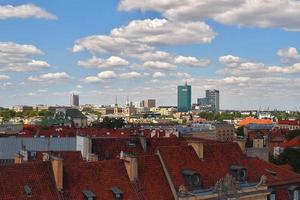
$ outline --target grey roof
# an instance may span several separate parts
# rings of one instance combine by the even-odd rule
[[[17,153],[24,147],[29,151],[75,151],[76,149],[76,138],[74,137],[60,138],[27,138],[8,137],[4,138],[0,138],[0,159],[12,159],[16,153]]]

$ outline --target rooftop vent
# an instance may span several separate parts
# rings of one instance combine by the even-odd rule
[[[32,193],[31,188],[27,185],[25,185],[24,188],[24,190],[28,198],[31,198],[32,197]]]
[[[111,190],[113,194],[114,199],[119,200],[123,199],[123,192],[117,187],[112,187]]]
[[[89,190],[86,190],[82,191],[82,192],[84,196],[84,199],[87,200],[95,200],[96,199],[96,195],[91,191]]]
[[[236,179],[238,181],[241,183],[245,183],[247,180],[247,170],[246,168],[242,166],[232,165],[230,168],[230,170],[232,174]]]
[[[188,184],[189,190],[194,190],[201,189],[202,185],[202,182],[200,174],[193,170],[189,169],[183,169],[185,170],[181,170],[183,171],[181,172],[185,179]]]

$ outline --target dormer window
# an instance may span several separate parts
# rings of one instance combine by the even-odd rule
[[[32,197],[32,193],[31,188],[27,185],[24,186],[24,190],[25,192],[27,197],[30,198]]]
[[[115,200],[119,200],[123,199],[123,192],[117,187],[112,187],[111,190],[113,194],[113,196]]]
[[[299,200],[299,196],[300,192],[299,194],[300,188],[300,187],[294,186],[292,186],[288,188],[289,192],[290,200]]]
[[[194,190],[201,189],[202,183],[201,177],[200,174],[193,170],[189,169],[184,169],[183,171],[182,169],[182,174],[184,177],[184,178],[188,184],[189,190]]]
[[[276,200],[276,192],[274,191],[272,192],[268,195],[267,200]]]
[[[247,180],[247,169],[245,167],[234,165],[233,164],[230,168],[231,173],[236,179],[238,181],[241,183],[245,183]]]
[[[95,200],[96,199],[96,195],[91,191],[89,190],[86,190],[82,191],[82,192],[84,196],[84,200]]]

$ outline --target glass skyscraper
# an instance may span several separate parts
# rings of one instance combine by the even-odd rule
[[[177,87],[177,102],[178,112],[187,112],[191,110],[191,85],[187,85],[187,83],[185,83],[185,85]]]

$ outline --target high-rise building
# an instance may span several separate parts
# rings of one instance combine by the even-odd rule
[[[70,97],[70,106],[73,107],[79,107],[79,95],[77,94],[71,94]]]
[[[218,113],[220,111],[219,98],[219,92],[220,94],[219,90],[206,90],[206,94],[207,104],[211,106],[213,111]]]
[[[177,89],[177,102],[178,112],[187,112],[191,110],[191,85],[187,85],[187,83],[184,84],[186,85],[178,86]]]
[[[148,99],[144,100],[144,107],[147,108],[151,108],[156,107],[156,100],[154,99]]]

